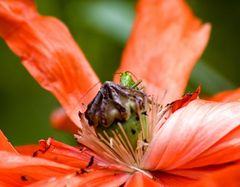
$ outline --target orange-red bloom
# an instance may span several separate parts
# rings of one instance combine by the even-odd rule
[[[129,70],[143,80],[147,93],[158,96],[162,104],[167,106],[163,110],[156,105],[152,110],[148,118],[149,132],[148,142],[140,142],[141,146],[135,152],[121,147],[123,144],[113,140],[104,144],[95,133],[92,128],[86,125],[86,120],[79,120],[78,111],[84,112],[84,106],[90,102],[99,89],[99,85],[95,86],[89,93],[89,89],[99,81],[81,51],[77,46],[66,27],[57,19],[50,17],[45,17],[38,14],[32,0],[0,0],[0,35],[14,52],[22,59],[22,63],[41,86],[54,94],[60,102],[69,117],[81,130],[80,135],[76,137],[83,146],[81,150],[51,139],[41,141],[39,146],[25,146],[14,149],[1,132],[0,136],[1,144],[0,157],[0,184],[7,186],[18,186],[28,184],[34,186],[87,186],[119,186],[123,184],[127,186],[181,186],[192,185],[204,178],[207,174],[237,163],[240,158],[240,102],[213,102],[197,99],[199,90],[192,95],[179,100],[184,91],[192,69],[207,43],[210,30],[209,24],[202,25],[183,0],[170,1],[158,0],[140,0],[132,33],[124,52],[121,64],[117,72]],[[62,117],[57,112],[54,119],[57,124],[62,124]],[[67,124],[71,124],[71,121],[63,121]],[[172,102],[172,105],[165,105]],[[117,75],[114,80],[118,80]]]

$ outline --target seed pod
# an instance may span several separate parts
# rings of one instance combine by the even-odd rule
[[[138,135],[142,130],[142,126],[139,119],[144,117],[143,113],[145,113],[146,109],[147,97],[145,93],[139,90],[132,88],[127,87],[113,83],[114,82],[106,81],[102,86],[93,101],[89,104],[85,113],[85,116],[89,123],[89,125],[94,126],[98,133],[103,133],[103,131],[107,132],[109,136],[114,136],[113,131],[120,132],[119,125],[121,125],[121,127],[125,132],[132,146],[136,148],[137,143]]]

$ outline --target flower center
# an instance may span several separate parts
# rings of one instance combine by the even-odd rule
[[[80,118],[82,123],[82,127],[80,130],[80,135],[76,135],[78,142],[84,145],[95,152],[99,156],[107,161],[111,165],[120,165],[130,172],[135,171],[140,171],[145,172],[141,167],[141,162],[144,155],[153,136],[160,127],[161,123],[159,122],[162,120],[166,110],[163,110],[162,106],[156,103],[153,98],[149,98],[138,86],[139,82],[135,83],[132,79],[125,79],[125,83],[118,84],[108,81],[104,83],[94,99],[88,106],[86,111],[84,114],[80,113]],[[129,80],[131,80],[131,84],[128,84]]]

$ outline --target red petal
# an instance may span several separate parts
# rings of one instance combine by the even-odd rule
[[[15,147],[17,151],[21,154],[25,155],[32,156],[35,151],[40,149],[41,147],[38,145],[31,144],[27,145],[17,146]]]
[[[198,181],[212,173],[218,171],[222,169],[233,165],[233,163],[228,163],[230,164],[214,165],[210,165],[205,167],[201,167],[190,169],[179,169],[167,171],[166,175],[171,175],[178,176],[180,178],[184,178],[189,180],[187,181],[191,180],[191,182],[195,182]],[[235,164],[236,166],[236,163]]]
[[[87,104],[95,95],[99,88],[99,80],[88,63],[81,51],[76,44],[65,25],[55,18],[40,16],[36,11],[32,1],[28,0],[27,1],[23,0],[19,1],[15,0],[0,0],[0,34],[15,54],[21,58],[23,64],[34,78],[38,81],[41,86],[54,94],[63,106],[67,113],[76,124],[80,122],[79,121],[77,113],[84,110],[83,104]],[[95,87],[89,92],[90,88],[95,85]]]
[[[10,142],[8,142],[8,140],[2,132],[0,129],[0,150],[11,152],[17,153],[17,152],[13,146],[12,146]]]
[[[49,179],[47,180],[40,181],[31,185],[31,186],[38,187],[44,186],[45,187],[65,186],[72,187],[88,186],[95,187],[104,187],[121,186],[127,179],[129,175],[130,174],[125,174],[117,172],[105,170],[93,170],[88,173],[86,173],[78,175],[69,175],[62,177]]]
[[[145,162],[144,168],[149,169],[170,170],[180,168],[191,168],[224,163],[238,160],[240,157],[239,127],[240,121],[240,102],[222,103],[209,102],[201,100],[194,100],[185,107],[180,109],[170,116],[170,117],[155,136],[152,141],[144,158]],[[203,161],[196,162],[202,157]]]
[[[240,138],[239,140],[240,134],[240,126],[239,126],[230,132],[211,147],[207,150],[205,151],[196,158],[192,160],[188,163],[181,167],[187,168],[198,167],[199,167],[207,165],[216,164],[220,164],[235,161],[240,159]]]
[[[237,166],[232,166],[222,170],[218,171],[219,172],[214,172],[207,177],[203,179],[198,183],[195,185],[192,186],[195,187],[223,187],[227,186],[232,187],[239,187],[240,185],[240,165],[235,165]]]
[[[182,176],[177,174],[177,175],[173,173],[174,174],[168,173],[167,173],[159,171],[153,171],[152,173],[154,176],[155,180],[161,184],[161,186],[177,187],[181,186],[183,187],[187,186],[191,186],[192,184],[196,182],[196,180],[187,176]],[[199,175],[199,172],[198,173]]]
[[[124,186],[125,187],[134,187],[132,186],[141,187],[160,187],[161,185],[160,183],[156,182],[152,179],[150,179],[150,178],[146,176],[141,173],[138,172],[136,173],[132,176],[131,177],[126,183]]]
[[[132,33],[125,51],[124,52],[122,62],[117,72],[131,71],[131,72],[144,82],[148,93],[160,96],[165,104],[177,99],[183,95],[186,86],[191,72],[194,65],[202,53],[208,41],[210,30],[210,24],[202,25],[200,21],[195,17],[185,1],[181,0],[170,1],[158,0],[141,0],[137,8],[137,14]],[[115,76],[115,82],[118,78],[118,75]]]
[[[75,168],[65,165],[43,159],[30,157],[31,156],[23,156],[19,154],[2,151],[0,151],[0,181],[1,181],[7,184],[17,186],[22,186],[23,184],[27,184],[50,177],[57,176],[61,176],[68,173],[75,173],[78,169],[79,168]]]
[[[230,90],[222,92],[219,93],[209,98],[208,99],[208,100],[217,101],[225,102],[236,101],[240,101],[240,89],[236,89],[234,90]]]
[[[72,121],[66,113],[63,108],[60,108],[56,110],[52,113],[51,118],[51,123],[55,129],[61,130],[72,133],[73,134],[77,134],[77,133],[79,129]]]
[[[33,145],[29,145],[17,147],[17,149],[21,154],[32,155],[36,156],[37,157],[43,158],[54,161],[55,162],[66,164],[66,163],[71,166],[80,168],[84,168],[88,165],[90,161],[92,156],[94,157],[93,164],[94,165],[95,165],[100,162],[104,162],[100,159],[93,153],[85,148],[84,148],[80,152],[80,149],[63,143],[55,140],[51,138],[47,139],[49,140],[41,140],[40,142],[40,146]]]
[[[25,156],[18,154],[4,151],[0,151],[0,158],[1,156],[0,163],[0,168],[3,169],[7,169],[19,167],[36,166],[41,166],[54,167],[66,170],[73,170],[73,167],[68,166],[63,164],[61,164],[44,159],[31,157],[32,156]]]

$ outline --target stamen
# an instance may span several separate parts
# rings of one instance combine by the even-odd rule
[[[139,89],[138,85],[139,83],[134,81],[131,78],[130,74],[124,74],[123,78],[125,82],[121,85],[119,85],[109,81],[105,82],[96,96],[88,106],[86,111],[84,114],[80,113],[80,119],[82,123],[82,127],[79,134],[75,136],[80,144],[84,145],[96,153],[95,154],[106,160],[106,167],[114,166],[118,165],[122,170],[130,172],[138,171],[151,178],[154,178],[151,174],[145,171],[141,168],[144,155],[147,150],[150,143],[156,133],[161,127],[165,121],[165,117],[168,115],[169,107],[162,108],[164,107],[158,103],[158,99],[153,97],[148,97],[144,92]],[[90,159],[89,166],[93,163]]]
[[[152,175],[148,172],[146,171],[133,166],[131,166],[131,168],[143,174],[152,179],[153,179],[153,175]]]
[[[121,131],[122,132],[124,137],[127,142],[128,147],[129,147],[131,152],[134,158],[134,151],[132,145],[129,140],[128,136],[126,135],[125,131],[120,123],[118,123],[118,126]],[[136,160],[135,157],[134,160]]]
[[[118,144],[115,145],[119,148],[119,152],[121,152],[121,150],[125,150],[122,156],[122,158],[125,158],[125,156],[129,157],[124,161],[126,162],[130,162],[128,161],[133,162],[134,162],[134,160],[130,153],[131,153],[128,147],[120,134],[113,131],[111,132],[114,134],[114,138],[117,142]]]

